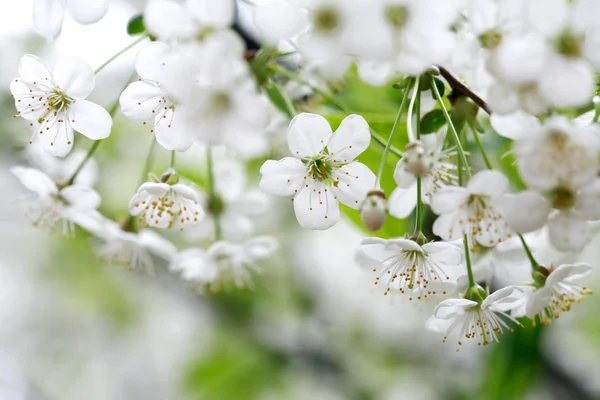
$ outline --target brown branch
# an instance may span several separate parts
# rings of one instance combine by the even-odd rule
[[[472,100],[475,104],[485,111],[489,115],[493,114],[487,103],[471,90],[456,78],[446,69],[440,66],[437,66],[443,78],[447,81],[451,88],[452,92],[450,96],[455,98],[462,97],[467,97]]]

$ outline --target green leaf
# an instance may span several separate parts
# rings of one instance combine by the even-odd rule
[[[420,125],[421,133],[427,134],[428,133],[434,133],[439,131],[439,129],[445,125],[447,121],[443,113],[440,109],[434,109],[425,115],[421,120]]]
[[[446,90],[445,84],[439,79],[434,77],[433,79],[441,97],[443,97],[445,93],[445,88]],[[432,96],[435,100],[436,99],[435,95],[432,90]]]
[[[146,32],[146,28],[145,27],[143,18],[143,14],[140,14],[135,16],[130,19],[127,25],[127,32],[128,34],[133,36],[142,34]]]
[[[286,98],[285,94],[281,91],[280,87],[273,82],[269,81],[263,86],[267,95],[272,103],[274,105],[282,112],[292,118],[294,117],[293,106],[290,101]]]

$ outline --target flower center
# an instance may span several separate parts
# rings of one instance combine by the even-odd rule
[[[481,34],[478,38],[480,43],[483,48],[490,50],[495,50],[501,44],[502,40],[502,34],[496,29],[491,29]]]
[[[210,111],[215,114],[220,115],[224,114],[231,109],[232,102],[230,96],[224,92],[215,92],[211,97],[211,104]]]
[[[340,23],[340,19],[336,9],[328,7],[319,9],[315,12],[313,21],[315,30],[327,33],[332,31],[338,27]]]
[[[55,88],[50,91],[50,92],[47,98],[47,111],[45,115],[39,118],[37,122],[40,124],[42,124],[48,115],[52,113],[56,114],[64,111],[67,107],[76,101],[59,90],[60,89]]]
[[[405,6],[401,5],[395,5],[387,7],[386,12],[386,17],[388,21],[395,29],[399,30],[403,28],[406,24],[408,20],[409,14],[408,10]]]
[[[315,181],[322,182],[329,180],[332,176],[333,167],[333,163],[324,155],[318,155],[313,158],[308,160],[308,164],[307,167],[308,173]]]
[[[566,188],[557,188],[553,190],[550,194],[551,201],[553,208],[560,209],[570,209],[575,205],[576,201],[575,194],[570,190]]]
[[[555,45],[557,52],[569,58],[576,58],[580,57],[581,53],[581,43],[582,39],[581,35],[579,35],[568,29],[562,32],[555,40]]]

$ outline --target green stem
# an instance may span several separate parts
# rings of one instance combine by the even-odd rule
[[[452,133],[457,147],[457,152],[464,167],[466,172],[467,178],[471,179],[471,173],[469,165],[457,131],[456,130],[446,107],[434,81],[432,76],[431,79],[431,87],[445,117]],[[461,172],[459,168],[459,180]]]
[[[155,138],[153,136],[151,145],[147,155],[143,170],[142,171],[140,182],[140,185],[147,181],[148,179],[148,173],[151,168],[153,154],[156,142]]]
[[[101,65],[94,71],[94,74],[98,74],[101,71],[108,65],[117,58],[147,38],[147,36],[142,36],[127,46],[111,57]]]
[[[422,178],[419,176],[417,176],[417,189],[416,218],[416,229],[415,233],[417,236],[422,233],[423,217],[422,190]],[[421,133],[420,119],[421,101],[421,92],[416,86],[416,93],[412,95],[416,98],[416,106],[415,115],[417,116],[416,131],[416,139],[420,141]],[[412,122],[412,116],[410,113],[409,116]],[[421,79],[417,78],[417,83]]]
[[[174,150],[172,150],[170,154],[169,169],[174,169],[175,162],[176,158],[176,151]]]
[[[284,68],[275,65],[272,69],[281,75],[300,84],[308,87],[336,106],[346,114],[353,114],[353,112],[343,103],[331,95],[306,81]],[[371,135],[376,142],[385,147],[387,145],[387,141],[378,133],[370,127],[369,127]],[[402,152],[393,146],[390,146],[390,151],[394,154],[401,158],[402,156]]]
[[[283,100],[285,105],[286,111],[287,116],[291,119],[295,117],[298,113],[298,112],[292,101],[285,93],[282,88],[278,85],[272,80],[270,80],[271,85],[279,92],[279,94]]]
[[[213,202],[215,198],[216,194],[215,183],[213,159],[212,150],[210,146],[208,146],[206,152],[207,150],[207,172],[208,176],[207,178],[209,194],[210,201]],[[219,212],[213,212],[214,226],[214,234],[217,241],[221,239],[221,230],[220,217]]]
[[[415,83],[411,100],[409,104],[407,123],[407,133],[409,142],[415,141],[415,136],[413,130],[412,122],[412,118],[414,106],[418,96],[420,79],[418,77],[415,79]],[[419,125],[419,118],[417,115],[417,125]]]
[[[407,84],[404,94],[391,131],[383,153],[382,158],[379,165],[375,183],[374,187],[376,188],[379,186],[385,165],[387,157],[389,152],[395,135],[401,119],[406,99],[408,97],[408,93],[410,85]],[[410,113],[409,116],[410,119]]]
[[[465,234],[463,237],[465,256],[467,271],[469,285],[469,289],[475,286],[476,284],[474,277],[474,275],[472,269],[470,256],[470,252],[467,235]]]
[[[471,129],[473,133],[474,138],[481,154],[488,169],[493,169],[492,165],[489,158],[488,157],[485,149],[476,128],[469,124],[469,126]]]
[[[523,236],[520,234],[518,234],[519,237],[527,256],[534,270],[539,266],[539,264],[535,259]]]

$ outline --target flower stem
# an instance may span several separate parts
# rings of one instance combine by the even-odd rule
[[[441,66],[437,66],[441,74],[449,84],[452,89],[453,94],[470,98],[474,103],[485,111],[489,115],[491,115],[491,110],[488,104],[471,90],[463,84],[457,79],[447,70]]]
[[[476,284],[473,273],[472,268],[470,256],[470,251],[468,241],[468,236],[465,234],[463,237],[464,248],[465,254],[465,258],[467,271],[469,286],[469,288],[474,287]]]
[[[415,136],[413,130],[413,118],[412,120],[414,106],[418,96],[420,79],[417,77],[415,81],[412,98],[409,104],[407,123],[407,133],[409,142],[415,141]],[[417,116],[417,125],[420,125],[419,116]]]
[[[140,181],[140,185],[147,181],[148,177],[148,173],[151,168],[153,155],[154,150],[156,142],[155,138],[152,138],[152,142],[149,149],[142,172]]]
[[[416,229],[415,233],[417,236],[422,233],[423,217],[422,190],[422,180],[421,176],[417,176],[417,191],[416,214],[415,216],[416,220]],[[416,98],[416,108],[415,113],[417,122],[416,125],[416,139],[420,141],[421,133],[420,119],[421,109],[421,92],[416,85],[415,89],[416,93],[412,95]],[[409,114],[409,118],[411,121],[412,126],[412,114]],[[417,78],[417,83],[421,79]]]
[[[374,186],[376,188],[379,186],[385,165],[387,157],[391,147],[393,140],[398,128],[403,112],[405,103],[408,96],[410,85],[407,85],[405,90],[391,131],[382,156],[378,169],[376,180]],[[410,113],[409,116],[410,119]]]
[[[471,173],[469,165],[459,136],[449,114],[433,78],[431,77],[431,87],[445,117],[447,121],[449,127],[453,135],[457,148],[457,152],[464,167],[466,172],[467,178],[471,179]],[[459,168],[459,178],[461,172]]]
[[[300,84],[309,88],[333,104],[348,115],[353,113],[347,106],[334,96],[312,85],[298,76],[283,68],[276,66],[275,65],[274,70],[281,75]],[[378,133],[370,127],[369,127],[371,135],[376,142],[383,146],[387,146],[387,141]],[[394,154],[401,158],[402,156],[402,152],[393,146],[390,146],[390,151]]]
[[[539,266],[539,264],[535,259],[531,251],[524,238],[521,234],[518,234],[519,237],[527,256],[534,270]]]
[[[94,74],[97,74],[101,71],[108,65],[117,58],[147,38],[148,37],[144,35],[139,38],[127,46],[111,57],[101,65],[94,71]]]
[[[174,169],[175,162],[176,158],[176,151],[174,150],[173,149],[170,153],[169,169],[171,170]]]
[[[207,150],[206,158],[207,156],[207,178],[209,194],[210,203],[214,202],[217,195],[215,187],[215,181],[212,149],[208,145]],[[219,212],[213,212],[214,226],[214,236],[217,241],[221,239],[221,224],[220,217]]]
[[[473,133],[474,138],[481,154],[488,169],[493,169],[493,167],[488,157],[485,149],[476,128],[469,124],[470,127]]]

